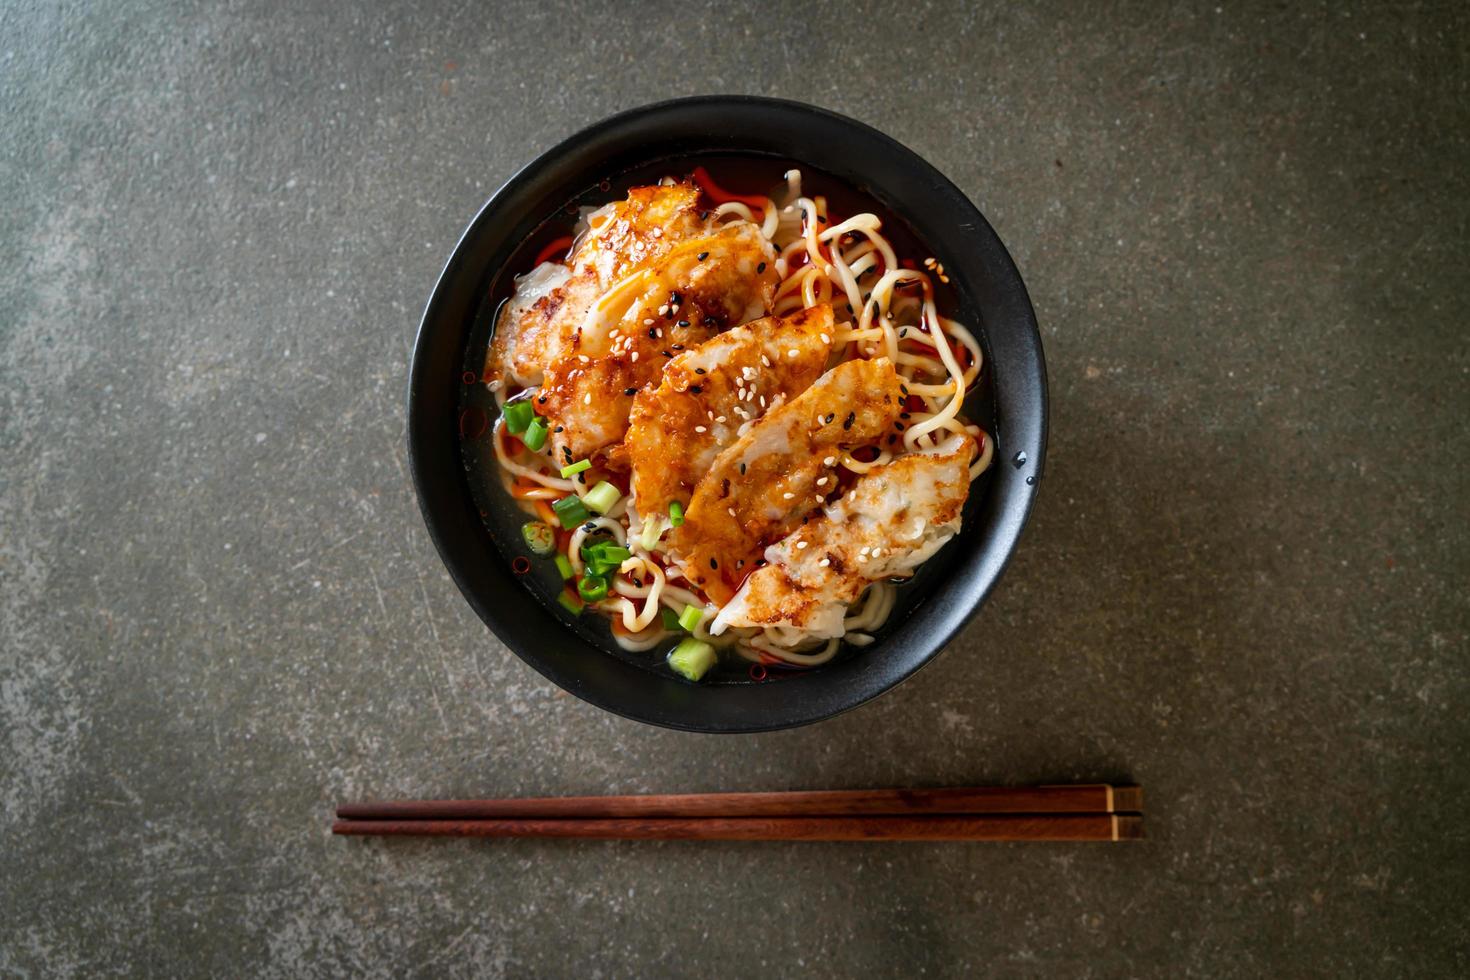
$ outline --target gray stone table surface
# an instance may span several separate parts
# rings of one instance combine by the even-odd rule
[[[301,3],[7,3],[0,16],[0,975],[290,976],[1463,976],[1470,965],[1470,668],[1470,359],[1466,257],[1470,242],[1470,16],[1464,3],[807,4]],[[611,112],[672,95],[756,92],[820,103],[883,129],[929,158],[978,202],[1017,258],[1042,322],[1055,404],[1048,479],[1019,554],[984,612],[943,657],[886,698],[817,727],[753,737],[700,737],[625,722],[561,693],[509,654],[467,609],[428,542],[405,471],[404,394],[415,318],[456,236],[490,190],[544,147]],[[327,834],[332,805],[347,798],[1093,780],[1136,779],[1148,789],[1150,840],[1137,846],[658,844],[338,840]]]

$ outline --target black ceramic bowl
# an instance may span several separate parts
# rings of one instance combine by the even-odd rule
[[[961,191],[916,154],[878,131],[850,119],[799,103],[747,97],[706,97],[665,102],[626,112],[584,130],[540,156],[501,187],[475,216],[449,259],[427,305],[415,345],[410,381],[408,438],[413,477],[430,535],[459,588],[475,611],[512,651],[557,685],[597,706],[640,721],[696,732],[746,732],[797,726],[829,717],[883,694],[931,660],[979,608],[1015,548],[1042,473],[1047,427],[1047,380],[1034,312],[1014,264],[988,223]],[[484,518],[470,486],[462,428],[462,381],[472,340],[494,316],[488,299],[508,291],[509,276],[525,271],[525,245],[606,180],[668,162],[669,172],[688,172],[693,159],[710,153],[771,157],[774,174],[791,160],[843,181],[901,218],[947,269],[959,309],[943,311],[974,329],[986,356],[990,402],[987,421],[997,442],[991,474],[974,485],[961,533],[922,568],[919,581],[904,587],[893,615],[874,643],[813,670],[764,683],[728,678],[696,685],[677,678],[652,654],[626,655],[584,623],[573,626],[556,604],[536,595],[511,569],[522,544]]]

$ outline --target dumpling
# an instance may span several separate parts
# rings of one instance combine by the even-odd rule
[[[670,502],[687,506],[697,484],[711,468],[716,458],[755,419],[808,388],[822,373],[832,350],[834,323],[831,306],[823,305],[782,317],[766,317],[730,330],[669,361],[657,389],[644,389],[635,399],[626,440],[634,508],[643,523],[666,529]]]
[[[901,408],[900,380],[889,359],[847,361],[828,371],[800,395],[768,413],[719,456],[692,496],[683,526],[674,529],[667,542],[686,573],[718,605],[728,601],[769,542],[785,537],[836,489],[838,456],[843,449],[870,443],[889,432]]]
[[[785,627],[804,631],[812,638],[842,637],[845,612],[871,582],[909,575],[957,533],[970,484],[969,467],[977,445],[969,436],[955,436],[931,453],[906,454],[861,476],[848,492],[814,520],[765,550],[766,565],[753,572],[712,623],[709,631],[718,634],[730,627]]]

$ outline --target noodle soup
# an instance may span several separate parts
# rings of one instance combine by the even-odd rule
[[[717,682],[772,679],[857,653],[922,600],[926,578],[943,573],[943,556],[929,557],[959,528],[959,506],[980,497],[995,450],[993,409],[984,369],[982,324],[956,322],[958,303],[939,256],[932,256],[906,225],[855,189],[806,167],[768,158],[701,156],[621,175],[588,189],[529,237],[487,291],[464,361],[461,407],[462,460],[481,514],[531,592],[585,637],[631,663]],[[727,276],[718,290],[649,292],[636,261],[612,288],[599,287],[579,334],[606,331],[610,347],[569,347],[558,355],[567,367],[534,377],[547,323],[534,312],[549,287],[567,292],[577,285],[569,249],[585,250],[599,220],[633,222],[611,205],[633,194],[657,209],[662,181],[687,179],[699,203],[624,248],[631,254],[679,255],[674,237],[685,236],[697,286],[723,257]],[[767,350],[736,374],[734,399],[697,417],[713,388],[703,366],[720,346],[754,355],[762,339],[806,329],[821,382],[775,378],[783,350]],[[860,514],[865,502],[907,499],[914,487],[940,487],[922,472],[947,452],[965,476],[963,491],[951,489],[897,532],[891,513]],[[696,410],[675,453],[639,450],[639,407],[655,428],[672,404]],[[642,451],[646,484],[703,452],[710,464],[655,499],[638,500],[638,470],[625,459]],[[772,458],[753,444],[778,427],[821,454],[777,457],[769,479],[744,479]],[[874,385],[844,389],[837,383],[863,369],[884,373],[898,404],[848,410]],[[586,375],[619,358],[616,385],[583,391]],[[606,447],[588,432],[632,416],[631,428]],[[705,661],[696,673],[660,655],[672,647],[676,658],[692,649]],[[512,314],[520,317],[522,351],[502,351]],[[854,527],[872,535],[872,544],[845,550]],[[802,317],[830,309],[830,327],[803,325]],[[790,419],[795,404],[827,405],[809,418]],[[843,440],[867,422],[882,425],[859,440]],[[729,477],[698,489],[710,472],[727,472]],[[669,387],[687,361],[682,387]],[[697,540],[704,528],[719,546]]]

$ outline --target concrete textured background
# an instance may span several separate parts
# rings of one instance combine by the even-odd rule
[[[5,4],[0,15],[0,972],[8,975],[1007,976],[1463,976],[1470,965],[1470,763],[1470,353],[1465,261],[1470,239],[1470,17],[1464,4],[731,4],[303,3]],[[794,732],[724,739],[666,732],[619,720],[560,693],[504,651],[462,602],[427,542],[405,473],[403,391],[416,314],[460,229],[495,185],[550,143],[611,112],[672,95],[726,91],[792,96],[851,114],[914,146],[974,197],[1018,259],[1044,327],[1056,408],[1046,493],[1003,586],[955,648],[892,695],[834,721]],[[331,839],[329,809],[349,797],[851,786],[1132,777],[1148,788],[1151,840],[1139,846],[747,845],[386,842]]]

